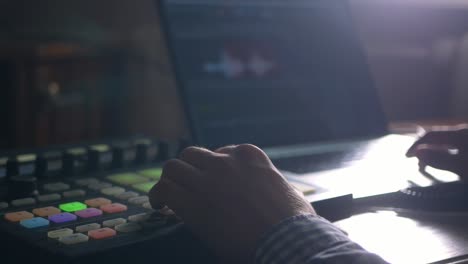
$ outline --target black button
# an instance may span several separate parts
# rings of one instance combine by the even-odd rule
[[[136,143],[135,144],[137,149],[136,158],[136,162],[139,164],[151,162],[155,162],[161,159],[164,150],[161,147],[159,142],[155,140],[147,139],[139,139],[134,142]]]
[[[8,158],[6,157],[0,157],[0,181],[6,179],[7,173],[7,164]]]
[[[6,169],[7,167],[7,176],[10,177],[18,175],[25,176],[33,176],[35,175],[36,167],[36,158],[37,158],[36,154],[22,154],[10,158],[8,159]]]
[[[46,152],[38,155],[36,166],[36,176],[39,178],[48,178],[60,176],[63,170],[63,156],[61,152],[53,152]]]
[[[86,172],[88,168],[88,153],[86,149],[87,148],[80,147],[76,148],[67,149],[64,154],[63,159],[63,164],[64,172],[66,176],[74,176]]]
[[[101,145],[93,145],[89,147],[89,167],[90,171],[98,171],[107,169],[111,168],[113,160],[113,154],[112,150],[109,145],[103,144],[99,144]]]
[[[112,167],[115,168],[119,168],[126,167],[130,166],[136,162],[137,150],[137,149],[136,145],[131,143],[132,142],[117,142],[112,145],[113,151],[113,162]]]

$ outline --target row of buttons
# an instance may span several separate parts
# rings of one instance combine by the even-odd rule
[[[50,178],[64,173],[67,175],[77,175],[82,172],[89,171],[94,171],[112,168],[119,168],[126,167],[132,164],[142,164],[149,162],[166,160],[169,155],[169,145],[163,142],[141,138],[143,139],[132,140],[124,142],[116,142],[110,145],[102,144],[64,149],[60,150],[41,153],[27,153],[15,156],[7,157],[0,157],[0,177],[7,175],[10,177],[18,175],[29,176],[33,176],[41,178]],[[171,151],[171,156],[175,155],[178,150],[178,146],[172,146],[177,148]]]
[[[43,184],[43,189],[48,192],[58,192],[63,191],[62,195],[58,193],[55,193],[40,195],[35,198],[30,197],[12,200],[11,205],[15,207],[30,206],[36,204],[37,201],[43,203],[62,200],[62,196],[67,199],[72,198],[81,197],[86,195],[86,191],[81,189],[70,190],[71,186],[68,184],[61,182]],[[162,174],[162,168],[153,168],[150,169],[139,171],[138,174],[134,173],[115,174],[107,177],[107,179],[118,184],[131,187],[136,190],[146,193],[158,182]],[[124,188],[118,187],[106,182],[103,182],[95,178],[87,178],[83,179],[78,179],[74,181],[78,186],[87,187],[95,191],[99,191],[103,194],[116,197],[120,199],[127,200],[138,196],[138,194],[134,192],[127,192]],[[0,202],[0,210],[3,210],[9,207],[8,202]]]
[[[58,205],[59,208],[48,206],[50,207],[38,208],[34,209],[32,212],[39,216],[47,216],[56,215],[57,213],[62,211],[67,213],[71,213],[81,211],[88,213],[97,212],[92,210],[90,211],[86,211],[87,207],[98,208],[107,213],[116,213],[121,212],[127,210],[127,207],[125,205],[117,203],[112,203],[112,201],[106,198],[99,197],[99,198],[85,200],[84,204],[80,202],[72,202]],[[5,217],[8,221],[8,216],[14,215],[18,215],[10,219],[18,219],[20,220],[14,220],[9,222],[15,222],[19,221],[24,220],[24,218],[20,219],[23,215],[17,213],[9,213],[5,214]],[[140,196],[133,198],[129,199],[129,201],[134,201],[131,199],[140,199],[140,202],[148,201],[148,196]],[[134,204],[138,203],[133,202]]]
[[[50,221],[51,222],[58,224],[69,222],[76,221],[78,217],[85,219],[100,216],[104,213],[111,214],[119,213],[127,211],[127,206],[118,203],[102,205],[99,209],[95,208],[85,208],[87,206],[78,202],[74,202],[73,205],[65,204],[65,208],[68,210],[74,210],[73,214],[69,212],[61,212],[61,210],[55,207],[51,207],[37,208],[32,211],[32,213],[26,211],[14,212],[5,214],[4,218],[10,222],[20,222],[21,225],[26,228],[35,228],[48,226]],[[63,205],[59,206],[62,210]],[[34,215],[38,216],[40,217],[34,217]],[[47,216],[47,219],[43,218]]]
[[[54,230],[47,233],[48,238],[57,240],[64,245],[74,245],[87,242],[91,239],[96,240],[108,239],[114,237],[119,233],[132,233],[140,230],[145,226],[152,228],[164,226],[167,222],[166,219],[159,217],[151,217],[150,213],[141,213],[143,214],[131,215],[127,219],[119,218],[103,221],[102,225],[98,223],[92,223],[75,227],[75,232],[69,228]]]
[[[31,197],[13,200],[11,202],[11,206],[15,207],[19,207],[35,205],[37,202],[44,203],[58,201],[62,199],[62,196],[68,199],[73,198],[82,197],[86,195],[86,190],[77,189],[76,190],[72,190],[63,192],[62,195],[57,193],[50,194],[40,195],[35,198]],[[0,210],[8,209],[9,205],[7,202],[0,202]]]

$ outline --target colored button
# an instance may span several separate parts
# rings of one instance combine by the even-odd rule
[[[60,229],[48,232],[48,237],[52,239],[59,239],[61,237],[68,236],[73,234],[73,230],[72,230],[68,228],[63,228],[65,229]]]
[[[43,189],[50,192],[57,192],[64,191],[70,189],[70,185],[62,182],[56,182],[58,183],[54,183],[44,184]]]
[[[73,214],[67,213],[62,213],[54,215],[48,217],[49,220],[53,222],[58,224],[60,223],[64,223],[68,222],[75,221],[77,220],[77,216]]]
[[[145,193],[149,193],[149,192],[157,182],[155,181],[150,181],[152,182],[143,183],[132,185],[133,188],[137,190]]]
[[[101,225],[97,223],[90,223],[92,224],[81,225],[76,227],[75,230],[77,232],[82,233],[86,233],[92,230],[100,229],[101,227]]]
[[[123,185],[131,185],[146,182],[150,179],[147,178],[134,173],[125,173],[123,174],[117,174],[108,176],[107,179],[108,179],[113,182]]]
[[[28,212],[24,211],[19,211],[21,212],[14,212],[5,214],[4,218],[8,221],[13,222],[19,222],[23,220],[30,219],[34,217],[34,215]]]
[[[88,232],[88,236],[96,240],[104,239],[112,237],[116,235],[116,231],[110,228],[104,228],[100,229],[94,230]]]
[[[34,198],[22,198],[24,199],[19,199],[11,201],[11,205],[16,207],[27,206],[33,205],[37,202],[36,201]]]
[[[118,213],[122,212],[127,211],[127,206],[126,206],[122,204],[117,203],[113,203],[113,204],[104,205],[100,207],[101,210],[107,213],[113,214],[114,213]]]
[[[142,205],[147,202],[149,202],[149,200],[148,196],[138,196],[140,197],[135,197],[128,200],[129,203],[137,205]]]
[[[36,215],[42,217],[47,217],[53,215],[60,214],[61,212],[58,208],[49,206],[50,207],[38,208],[34,209],[32,212]]]
[[[41,217],[37,217],[33,218],[20,221],[20,225],[21,225],[26,228],[30,229],[42,227],[47,226],[49,225],[49,221]]]
[[[120,187],[111,187],[107,188],[101,189],[101,193],[106,194],[104,195],[115,196],[125,192],[125,189]]]
[[[130,191],[126,192],[125,192],[116,196],[116,198],[123,200],[128,200],[135,197],[138,197],[139,195],[138,193]]]
[[[8,208],[9,206],[10,205],[6,202],[0,202],[0,210],[3,210]]]
[[[73,245],[88,242],[89,238],[89,237],[83,234],[79,233],[78,234],[74,234],[66,236],[63,236],[59,238],[59,242],[65,245]]]
[[[304,195],[308,195],[312,194],[316,192],[316,189],[313,187],[302,183],[296,182],[290,182],[291,185],[299,191],[303,193]]]
[[[75,212],[75,214],[82,218],[88,218],[100,216],[103,214],[101,210],[94,208],[87,208],[87,209]]]
[[[116,218],[118,219],[114,219],[108,220],[103,222],[103,226],[105,227],[109,227],[112,228],[118,225],[124,224],[127,223],[127,220],[122,218]]]
[[[79,189],[75,190],[72,190],[64,192],[63,191],[63,196],[66,198],[71,198],[82,197],[86,195],[86,191]]]
[[[61,196],[62,195],[54,193],[56,194],[41,195],[37,197],[38,201],[41,202],[48,202],[57,201],[61,199]]]
[[[80,186],[87,186],[92,184],[96,184],[100,182],[98,179],[94,178],[82,178],[84,179],[79,179],[75,181],[75,185],[76,184]]]
[[[162,175],[162,168],[155,168],[151,169],[148,169],[140,171],[138,173],[146,177],[150,178],[154,180],[159,181]]]
[[[111,204],[111,200],[104,198],[96,198],[94,199],[90,199],[85,201],[85,202],[88,206],[97,208],[100,207],[104,205]]]
[[[151,216],[150,214],[146,213],[142,213],[140,214],[132,215],[128,217],[128,220],[131,222],[142,222],[148,220]]]
[[[141,206],[145,208],[148,209],[153,209],[150,203],[148,202],[145,203]]]
[[[112,184],[104,182],[101,182],[99,183],[88,185],[88,189],[89,188],[93,190],[98,191],[102,189],[112,187]]]
[[[127,223],[123,224],[115,226],[115,230],[122,233],[129,233],[138,231],[142,229],[142,227],[136,223]]]
[[[83,210],[87,208],[88,207],[84,204],[79,202],[70,202],[72,203],[60,204],[59,207],[62,211],[69,212],[73,212]]]

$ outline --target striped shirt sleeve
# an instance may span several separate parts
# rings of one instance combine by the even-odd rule
[[[332,264],[337,263],[357,263],[362,264],[371,263],[373,264],[388,263],[376,255],[368,252],[358,245],[350,240],[344,232],[326,220],[320,217],[312,215],[301,215],[286,219],[272,228],[261,240],[255,255],[255,264],[299,264],[322,263]]]

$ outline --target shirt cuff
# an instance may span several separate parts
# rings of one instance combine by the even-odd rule
[[[346,234],[337,227],[319,216],[313,215],[299,215],[284,220],[275,226],[261,238],[258,248],[255,255],[255,263],[260,264],[265,263],[301,263],[301,259],[309,258],[325,251],[331,247],[350,241]]]

